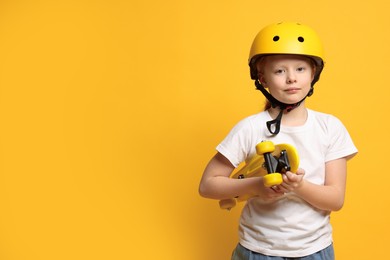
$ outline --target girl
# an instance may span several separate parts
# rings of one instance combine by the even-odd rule
[[[255,82],[256,86],[268,100],[265,111],[248,117],[238,123],[217,147],[217,153],[209,162],[204,172],[200,183],[199,192],[203,197],[221,200],[248,194],[256,195],[248,200],[241,214],[239,229],[239,242],[231,258],[236,260],[247,259],[334,259],[330,213],[341,209],[344,201],[347,167],[347,161],[358,152],[345,127],[336,117],[308,109],[305,105],[305,99],[313,94],[314,84],[318,81],[324,65],[321,42],[315,32],[309,27],[296,23],[278,23],[266,27],[260,31],[254,40],[250,53],[249,62],[251,77]],[[248,160],[256,153],[255,146],[265,139],[276,143],[287,143],[296,147],[300,157],[300,169],[294,174],[288,171],[283,176],[283,184],[269,188],[264,186],[262,176],[244,179],[233,179],[228,177],[241,162]]]

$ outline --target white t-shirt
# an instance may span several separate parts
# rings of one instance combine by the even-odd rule
[[[287,143],[296,147],[300,158],[300,163],[299,167],[305,170],[305,179],[316,184],[324,184],[325,176],[325,162],[357,154],[357,150],[343,124],[334,116],[314,111],[308,109],[308,118],[304,125],[295,127],[282,126],[279,134],[272,136],[266,126],[266,122],[272,119],[267,111],[250,116],[240,121],[217,147],[217,151],[222,154],[236,167],[242,162],[249,159],[256,153],[255,146],[260,142],[266,140],[274,142],[274,144]],[[329,246],[332,242],[332,228],[330,224],[330,212],[317,209],[312,206],[292,193],[289,193],[274,202],[267,202],[259,198],[249,199],[242,211],[239,228],[240,244],[249,249],[266,255],[288,257],[300,257],[312,254]]]

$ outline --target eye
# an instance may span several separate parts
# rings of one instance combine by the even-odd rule
[[[274,36],[273,38],[273,42],[274,40],[275,42],[279,40],[281,38],[278,36]]]
[[[305,67],[300,67],[296,69],[298,70],[296,71],[299,71],[300,72],[305,70]]]
[[[301,36],[299,37],[298,38],[299,43],[300,42],[304,42],[304,38]]]

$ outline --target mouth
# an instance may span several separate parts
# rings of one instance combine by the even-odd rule
[[[290,94],[293,94],[298,92],[301,90],[298,88],[289,88],[283,91]]]

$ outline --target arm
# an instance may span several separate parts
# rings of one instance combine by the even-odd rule
[[[317,185],[303,179],[304,173],[302,169],[295,174],[288,172],[284,177],[284,183],[280,185],[280,189],[286,192],[290,191],[294,191],[296,195],[306,201],[313,206],[320,209],[330,211],[337,211],[341,209],[344,203],[346,182],[347,164],[347,159],[344,158],[339,159],[327,162],[325,166],[325,181],[324,185]]]
[[[234,167],[226,157],[219,153],[217,153],[209,162],[205,169],[200,183],[199,190],[200,195],[207,198],[216,199],[226,199],[249,194],[271,199],[283,195],[283,193],[267,188],[263,185],[262,177],[255,177],[243,179],[235,179],[229,178],[234,169]]]

